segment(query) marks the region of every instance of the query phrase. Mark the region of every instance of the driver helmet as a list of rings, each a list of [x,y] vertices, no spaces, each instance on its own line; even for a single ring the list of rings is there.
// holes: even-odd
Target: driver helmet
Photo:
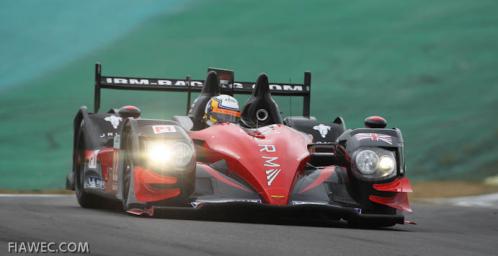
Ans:
[[[227,95],[222,94],[211,98],[206,105],[204,119],[207,125],[211,126],[218,123],[238,123],[240,118],[240,113],[238,101],[234,97]]]

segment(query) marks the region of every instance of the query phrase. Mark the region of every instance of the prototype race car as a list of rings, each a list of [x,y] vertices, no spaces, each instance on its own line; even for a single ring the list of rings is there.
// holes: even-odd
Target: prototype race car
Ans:
[[[78,203],[85,208],[103,207],[110,200],[119,200],[127,213],[139,215],[154,215],[155,210],[181,207],[193,210],[208,207],[250,207],[260,209],[301,210],[316,213],[331,219],[342,219],[353,225],[388,226],[405,223],[403,211],[411,212],[407,195],[413,189],[405,175],[403,136],[398,128],[388,128],[385,118],[374,116],[365,118],[365,128],[347,129],[341,116],[330,122],[320,122],[310,115],[311,73],[305,71],[303,84],[275,83],[270,84],[265,74],[260,75],[256,82],[235,82],[233,70],[209,69],[206,81],[186,79],[159,79],[128,77],[101,76],[101,64],[96,64],[94,113],[88,112],[87,107],[81,107],[74,119],[73,167],[67,178],[67,188],[75,190]],[[101,89],[149,90],[158,91],[187,92],[187,115],[174,116],[169,120],[143,119],[140,109],[134,106],[127,106],[99,113]],[[207,127],[201,123],[207,101],[221,94],[252,94],[242,109],[240,124],[224,123]],[[283,118],[272,95],[303,97],[303,116],[288,116]],[[190,105],[191,92],[201,92],[194,103]]]

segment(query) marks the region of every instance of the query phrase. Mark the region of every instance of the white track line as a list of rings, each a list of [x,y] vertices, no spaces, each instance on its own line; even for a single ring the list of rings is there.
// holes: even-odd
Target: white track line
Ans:
[[[16,198],[21,197],[27,198],[44,197],[48,198],[53,197],[69,197],[69,196],[73,197],[75,195],[67,194],[0,194],[0,197]]]
[[[431,203],[451,205],[463,207],[478,207],[483,208],[498,209],[498,193],[492,193],[494,194],[489,194],[474,196],[470,196],[450,198],[427,198],[419,201]]]
[[[470,207],[476,207],[493,208],[498,209],[498,193],[493,193],[495,194],[489,194],[476,196],[460,197],[456,198],[448,199],[445,201],[457,206]]]

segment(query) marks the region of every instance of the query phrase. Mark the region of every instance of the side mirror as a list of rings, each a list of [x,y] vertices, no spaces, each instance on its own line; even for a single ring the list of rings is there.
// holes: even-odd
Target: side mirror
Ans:
[[[384,128],[387,126],[387,122],[385,118],[378,116],[369,116],[371,117],[367,117],[364,121],[364,124],[366,128]]]

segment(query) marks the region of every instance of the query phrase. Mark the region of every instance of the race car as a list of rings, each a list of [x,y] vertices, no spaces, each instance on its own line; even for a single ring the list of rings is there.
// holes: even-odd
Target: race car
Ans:
[[[193,80],[188,76],[184,79],[160,79],[131,77],[103,76],[100,63],[95,65],[94,112],[89,112],[86,106],[81,107],[74,118],[73,165],[66,182],[67,188],[74,190],[79,204],[85,208],[99,208],[113,200],[120,201],[124,210],[130,214],[152,216],[159,210],[178,209],[232,208],[270,209],[314,213],[318,216],[338,220],[346,220],[349,224],[382,227],[405,223],[404,212],[411,212],[407,194],[413,190],[405,173],[403,136],[398,128],[386,128],[388,122],[380,116],[366,117],[363,128],[347,129],[342,116],[322,123],[310,115],[311,72],[304,72],[304,83],[270,83],[267,74],[261,74],[255,82],[237,82],[232,70],[209,68],[206,80]],[[99,113],[101,89],[145,90],[187,93],[186,114],[173,116],[168,120],[145,119],[138,107],[129,105]],[[251,94],[242,109],[239,123],[223,123],[207,127],[201,123],[208,100],[220,94]],[[283,117],[272,95],[304,98],[302,116],[289,116]],[[192,91],[200,95],[190,104]]]

